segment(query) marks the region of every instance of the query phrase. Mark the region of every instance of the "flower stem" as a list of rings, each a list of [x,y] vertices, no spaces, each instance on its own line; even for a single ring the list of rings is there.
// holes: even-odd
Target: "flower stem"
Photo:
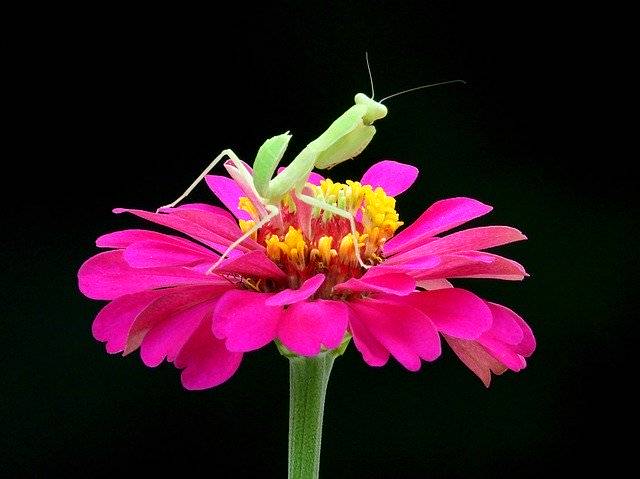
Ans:
[[[313,357],[290,356],[290,399],[288,463],[288,479],[318,479],[319,469],[324,405],[329,376],[336,356],[335,352],[329,351]]]

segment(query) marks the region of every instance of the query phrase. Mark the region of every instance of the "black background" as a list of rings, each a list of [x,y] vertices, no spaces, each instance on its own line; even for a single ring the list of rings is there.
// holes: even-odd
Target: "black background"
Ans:
[[[172,365],[148,370],[135,354],[125,358],[109,356],[91,336],[89,325],[102,304],[80,296],[75,275],[81,263],[97,251],[92,242],[101,233],[143,225],[131,217],[115,217],[109,210],[118,206],[152,209],[173,199],[220,150],[229,146],[249,162],[263,139],[290,129],[294,135],[290,151],[298,151],[350,105],[356,91],[370,92],[363,52],[369,51],[378,98],[420,84],[463,77],[469,84],[437,88],[389,100],[389,116],[379,122],[376,138],[360,157],[331,171],[333,179],[357,178],[376,160],[391,157],[420,167],[419,182],[397,202],[403,220],[412,221],[435,199],[465,195],[495,206],[493,214],[474,224],[507,224],[523,229],[530,240],[501,250],[524,264],[532,276],[523,283],[468,281],[456,283],[519,311],[535,330],[539,346],[525,371],[496,378],[488,391],[447,349],[441,359],[411,374],[392,361],[382,369],[367,367],[353,347],[336,363],[329,388],[325,420],[322,469],[323,477],[527,477],[562,470],[612,469],[633,459],[620,433],[633,427],[631,384],[635,384],[631,348],[635,342],[632,264],[635,259],[636,207],[632,197],[638,181],[625,165],[631,154],[621,154],[617,116],[607,109],[623,96],[613,82],[622,53],[606,30],[617,25],[610,12],[588,11],[538,2],[489,7],[427,2],[327,3],[240,5],[236,12],[98,8],[23,12],[7,19],[10,28],[4,40],[7,126],[2,229],[2,337],[9,345],[2,349],[0,468],[11,476],[124,476],[178,471],[210,477],[283,477],[286,470],[288,365],[272,345],[246,356],[238,372],[224,385],[202,392],[185,392]],[[213,202],[204,186],[194,198]]]

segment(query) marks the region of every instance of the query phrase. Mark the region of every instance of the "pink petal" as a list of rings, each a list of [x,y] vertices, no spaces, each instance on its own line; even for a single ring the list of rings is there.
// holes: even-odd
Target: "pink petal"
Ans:
[[[395,269],[382,266],[383,267],[371,267],[360,279],[352,278],[333,287],[333,292],[376,292],[387,293],[401,296],[405,296],[415,291],[416,283],[412,277]]]
[[[463,230],[434,240],[424,245],[394,256],[394,262],[398,262],[405,258],[410,259],[421,256],[470,251],[490,248],[526,239],[526,236],[516,229],[504,226],[490,226]]]
[[[127,247],[124,252],[124,259],[131,266],[135,268],[144,268],[170,266],[193,265],[198,263],[207,262],[212,264],[217,260],[218,256],[211,251],[201,247],[191,242],[188,247],[178,245],[162,241],[150,240],[152,241],[139,241],[132,244]]]
[[[523,280],[525,276],[528,276],[523,266],[515,261],[494,254],[483,252],[470,252],[468,253],[459,253],[456,255],[459,265],[452,264],[446,270],[443,263],[437,272],[435,271],[430,272],[426,277],[431,277],[440,276],[450,278],[488,278],[515,281]]]
[[[202,213],[207,213],[213,216],[221,216],[233,224],[237,223],[234,217],[230,212],[223,208],[216,206],[204,203],[186,203],[180,205],[173,208],[168,208],[161,210],[169,213],[176,212],[190,211],[194,211]]]
[[[392,266],[401,270],[418,280],[450,278],[489,278],[507,280],[522,280],[527,274],[523,266],[516,262],[494,254],[483,252],[462,252],[460,253],[437,256],[432,256],[404,263],[393,263]]]
[[[210,303],[232,287],[232,284],[213,286],[187,286],[165,290],[167,292],[157,299],[141,312],[136,318],[127,334],[127,342],[124,354],[129,354],[140,346],[148,332],[153,328],[161,327],[164,322],[169,321],[175,315],[205,303]],[[208,310],[212,310],[211,304]]]
[[[200,390],[216,386],[224,382],[232,376],[239,367],[243,354],[231,352],[226,349],[223,341],[216,339],[211,332],[211,315],[208,314],[181,350],[175,361],[176,366],[184,369],[181,375],[182,385],[189,390]]]
[[[265,302],[266,305],[271,306],[282,306],[296,303],[307,299],[313,295],[318,290],[325,280],[325,274],[319,273],[304,282],[300,288],[296,290],[290,289],[286,289],[268,298]]]
[[[213,334],[220,339],[225,339],[226,348],[231,351],[242,352],[258,349],[275,339],[278,325],[283,308],[264,305],[265,301],[271,294],[236,290],[228,292],[221,297],[215,309],[213,327]]]
[[[526,362],[524,358],[515,352],[513,346],[506,344],[501,341],[488,337],[483,336],[478,341],[487,351],[490,354],[502,364],[513,371],[517,372],[526,367]]]
[[[174,267],[139,269],[130,267],[124,259],[122,250],[114,250],[98,254],[86,261],[80,268],[78,275],[80,291],[89,298],[110,300],[124,295],[152,289],[189,284],[221,284],[223,280],[216,276],[209,276],[195,272],[183,267]]]
[[[307,183],[310,183],[314,185],[319,186],[320,184],[325,178],[321,175],[315,172],[311,172],[307,180]],[[279,167],[277,171],[278,175],[279,174],[286,168],[284,167]]]
[[[421,311],[406,304],[368,299],[354,300],[350,304],[366,328],[377,341],[382,345],[406,368],[412,371],[418,370],[421,365],[420,359],[431,361],[436,359],[440,354],[440,341],[435,326]]]
[[[215,215],[202,211],[176,208],[170,209],[171,213],[152,213],[141,210],[117,208],[113,211],[118,214],[128,212],[147,220],[179,231],[221,252],[242,234],[238,226],[223,215]],[[243,250],[259,249],[257,244],[252,241],[246,241],[237,248]],[[202,221],[203,217],[210,217],[201,224],[193,221],[197,218]]]
[[[485,214],[491,211],[492,207],[470,198],[459,197],[437,201],[426,210],[417,220],[386,243],[383,248],[385,255],[389,255],[407,250],[411,247],[419,246],[421,242],[441,232],[446,231]]]
[[[523,338],[521,342],[516,346],[515,351],[519,354],[525,357],[529,357],[535,351],[536,347],[536,341],[532,331],[529,325],[519,316],[511,311],[514,314],[513,319],[518,323],[522,330],[523,334]]]
[[[509,309],[503,306],[488,302],[487,304],[492,313],[493,319],[491,328],[482,335],[485,337],[490,337],[510,345],[518,345],[523,339],[523,331],[516,319],[517,315]]]
[[[224,261],[215,269],[211,272],[217,274],[226,273],[263,278],[285,278],[286,274],[271,260],[267,257],[265,253],[261,251],[254,251],[234,258],[228,259]]]
[[[115,299],[102,308],[96,317],[92,325],[92,332],[95,339],[106,343],[106,349],[108,353],[113,354],[125,350],[128,334],[131,326],[138,315],[157,299],[167,293],[166,290],[157,290],[155,291],[145,291],[133,294],[125,295]]]
[[[174,361],[182,348],[205,317],[212,314],[214,302],[207,302],[188,309],[177,312],[158,324],[153,326],[144,337],[140,349],[140,356],[145,365],[152,367],[157,367],[166,357],[169,362]]]
[[[439,331],[454,337],[464,339],[478,339],[482,333],[488,330],[492,324],[492,315],[491,311],[484,301],[466,290],[455,288],[450,288],[416,293],[409,296],[407,300],[431,319]]]
[[[125,248],[131,244],[139,241],[156,240],[162,241],[164,239],[171,238],[180,239],[180,238],[152,231],[137,229],[129,229],[106,234],[99,237],[96,241],[96,246],[103,248]]]
[[[526,358],[532,355],[536,348],[536,339],[533,335],[533,332],[529,326],[524,320],[510,309],[500,305],[499,304],[489,303],[490,307],[496,308],[500,310],[502,314],[507,315],[518,325],[522,334],[522,338],[514,349],[515,352]]]
[[[235,219],[225,210],[209,205],[202,205],[207,207],[207,211],[200,208],[189,208],[193,205],[182,205],[182,206],[172,209],[170,214],[184,219],[202,227],[209,231],[215,232],[223,237],[234,241],[240,237],[242,233]],[[253,240],[247,237],[238,248],[245,247],[251,250],[264,249]]]
[[[477,341],[458,339],[443,335],[454,352],[469,369],[480,378],[486,387],[489,387],[491,379],[491,373],[498,374],[502,374],[507,368],[490,355]]]
[[[358,316],[358,312],[351,306],[349,309],[349,328],[353,337],[355,346],[362,355],[364,360],[368,365],[376,367],[382,366],[387,363],[389,356],[389,352],[369,331],[366,327],[363,320]],[[366,318],[366,310],[365,312],[365,320]]]
[[[336,301],[318,300],[311,302],[299,302],[286,309],[282,316],[278,330],[278,336],[285,347],[297,354],[307,356],[316,356],[320,351],[322,346],[328,349],[338,348],[344,337],[348,322],[348,310],[346,304]]]
[[[236,182],[230,178],[224,176],[212,175],[207,175],[205,180],[210,189],[227,208],[227,209],[239,219],[248,220],[252,217],[245,211],[238,208],[239,200],[240,197],[244,196],[243,192]]]
[[[414,166],[390,160],[383,160],[370,167],[364,174],[360,182],[363,185],[370,185],[374,189],[379,186],[383,189],[388,196],[396,196],[407,190],[415,181],[420,171]]]

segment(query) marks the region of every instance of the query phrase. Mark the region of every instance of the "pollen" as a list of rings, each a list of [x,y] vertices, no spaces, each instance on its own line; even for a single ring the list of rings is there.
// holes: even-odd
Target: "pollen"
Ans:
[[[252,220],[245,220],[239,219],[239,226],[243,234],[250,230],[255,226],[256,222]],[[256,240],[257,238],[257,231],[254,231],[251,236],[252,239]]]
[[[364,201],[362,221],[364,227],[364,231],[369,234],[371,239],[377,244],[381,244],[391,237],[395,232],[404,222],[399,221],[399,216],[395,209],[395,198],[388,196],[381,187],[377,187],[374,191],[370,187],[363,192],[365,197]]]
[[[338,256],[338,252],[332,248],[333,240],[333,236],[324,236],[320,237],[317,243],[317,247],[312,249],[310,255],[311,261],[316,261],[326,268],[330,265],[334,257]]]
[[[355,255],[355,243],[353,234],[349,233],[341,239],[338,251],[338,256],[340,261],[344,264],[355,266],[357,265],[357,261]],[[368,234],[364,234],[362,235],[358,235],[358,246],[362,251],[362,247],[366,245]]]
[[[285,259],[289,262],[295,265],[300,269],[304,269],[306,263],[306,259],[308,251],[308,247],[300,230],[289,225],[289,229],[282,239],[277,235],[273,234],[266,240],[267,253],[270,258],[276,261],[281,261]]]
[[[250,215],[254,222],[258,220],[259,216],[259,213],[255,206],[248,197],[239,197],[238,209],[246,212]],[[241,227],[242,229],[242,224]]]

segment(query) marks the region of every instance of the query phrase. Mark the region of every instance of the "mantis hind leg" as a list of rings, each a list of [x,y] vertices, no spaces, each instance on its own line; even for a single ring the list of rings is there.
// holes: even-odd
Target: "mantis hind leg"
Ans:
[[[360,266],[366,269],[370,268],[371,266],[364,263],[361,258],[360,249],[358,246],[358,233],[355,224],[355,218],[351,213],[314,197],[298,193],[297,196],[301,201],[313,207],[317,207],[321,209],[346,219],[349,221],[354,241],[354,249],[356,260]]]
[[[225,149],[215,158],[187,189],[187,190],[174,201],[164,206],[160,207],[157,211],[159,211],[165,208],[172,208],[188,196],[193,190],[205,177],[221,160],[227,157],[233,161],[236,166],[240,165],[242,168],[242,162],[234,152],[230,149]]]
[[[229,253],[263,226],[271,221],[274,217],[280,213],[279,208],[273,205],[265,205],[266,209],[268,210],[268,214],[261,219],[250,229],[239,238],[233,242],[207,272],[206,274],[212,274],[222,261],[226,258]]]

